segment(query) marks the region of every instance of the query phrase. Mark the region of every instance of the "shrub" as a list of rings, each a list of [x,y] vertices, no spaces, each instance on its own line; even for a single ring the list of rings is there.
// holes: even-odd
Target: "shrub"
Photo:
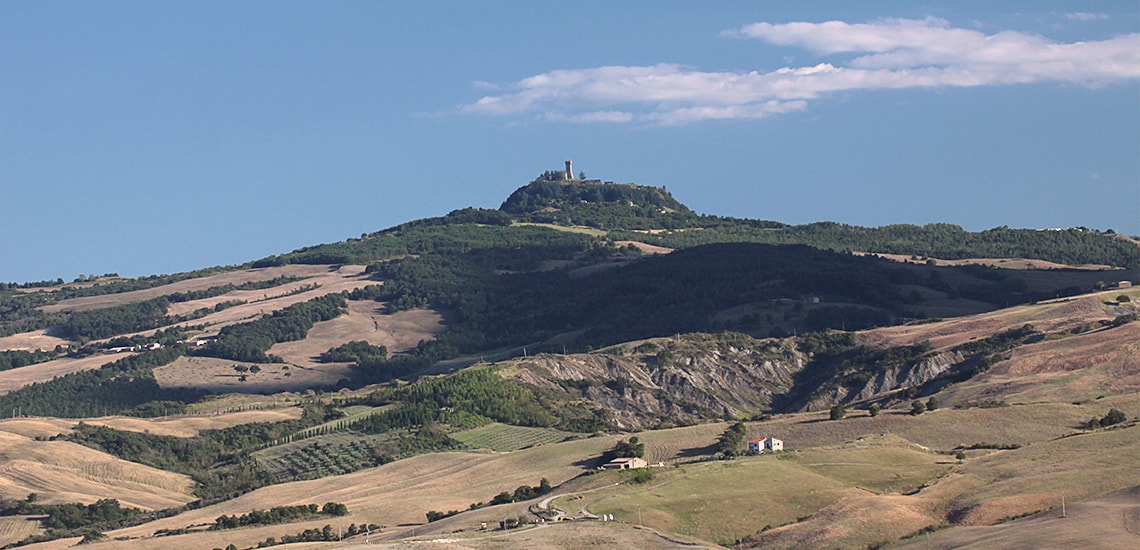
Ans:
[[[912,402],[910,413],[913,417],[914,416],[920,415],[927,411],[927,406],[921,401],[916,400]]]
[[[830,409],[830,420],[840,420],[845,417],[847,411],[843,404],[837,404]]]
[[[1127,416],[1120,410],[1112,408],[1099,422],[1102,427],[1110,426],[1124,422],[1127,420]]]
[[[925,406],[927,411],[933,411],[939,408],[940,404],[936,397],[932,395],[927,401]]]
[[[877,404],[873,404],[869,407],[868,411],[871,417],[875,417],[879,415],[881,411],[881,407]]]

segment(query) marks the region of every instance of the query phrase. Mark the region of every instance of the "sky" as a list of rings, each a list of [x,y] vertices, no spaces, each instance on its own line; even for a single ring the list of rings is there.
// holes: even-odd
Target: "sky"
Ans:
[[[663,187],[696,212],[799,224],[825,220],[860,225],[954,223],[974,232],[999,226],[1030,228],[1086,227],[1140,236],[1140,5],[1133,1],[718,2],[715,9],[690,1],[463,2],[423,1],[0,1],[0,281],[25,282],[93,274],[150,275],[241,263],[315,244],[333,242],[465,207],[497,208],[512,191],[569,159],[589,177]]]

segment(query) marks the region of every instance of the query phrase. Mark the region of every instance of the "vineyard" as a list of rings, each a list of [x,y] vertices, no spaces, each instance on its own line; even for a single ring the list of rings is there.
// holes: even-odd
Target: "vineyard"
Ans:
[[[499,452],[509,452],[539,445],[557,443],[578,435],[554,429],[517,426],[496,423],[474,429],[450,434],[452,438],[461,442],[469,448],[476,449],[486,449]]]
[[[349,473],[383,463],[383,450],[398,436],[388,435],[366,435],[348,431],[313,436],[305,440],[288,443],[257,452],[252,455],[280,481],[299,481]]]

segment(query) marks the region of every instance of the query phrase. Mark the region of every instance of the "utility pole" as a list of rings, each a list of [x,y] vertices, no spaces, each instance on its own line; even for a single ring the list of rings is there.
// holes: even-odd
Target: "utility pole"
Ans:
[[[1064,493],[1062,493],[1062,513],[1061,518],[1066,518],[1067,517],[1066,513],[1065,502]]]

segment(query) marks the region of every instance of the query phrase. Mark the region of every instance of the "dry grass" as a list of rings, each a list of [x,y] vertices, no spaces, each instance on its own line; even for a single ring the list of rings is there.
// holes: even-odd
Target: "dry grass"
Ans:
[[[119,430],[173,437],[193,437],[201,431],[222,429],[239,425],[254,423],[277,422],[299,419],[302,415],[302,409],[298,407],[292,407],[273,410],[258,410],[237,412],[213,416],[180,416],[157,418],[112,417],[83,420],[88,424],[105,426]]]
[[[190,493],[192,482],[188,477],[121,460],[79,445],[62,441],[40,441],[8,432],[0,432],[0,498],[21,499],[33,492],[40,495],[40,500],[47,503],[90,502],[105,498],[115,498],[125,505],[149,509],[157,509],[182,505],[195,499]]]
[[[1124,272],[1120,269],[1107,265],[1093,264],[1071,265],[1056,263],[1044,260],[1016,258],[972,258],[948,260],[935,258],[938,266],[956,266],[979,265],[1003,269],[1018,270],[1054,270],[1063,269],[1068,270],[1073,269],[1085,271],[1109,271]],[[873,253],[872,255],[903,263],[920,264],[925,264],[926,260],[912,259],[911,255]],[[869,255],[865,252],[854,252],[855,255]]]
[[[1130,549],[1140,547],[1140,487],[1134,487],[1082,502],[1068,502],[1063,518],[1059,509],[1054,509],[1010,522],[986,526],[954,527],[912,539],[906,543],[891,547],[903,549],[982,549],[995,548],[1018,549],[1059,548],[1108,548]]]
[[[909,345],[928,341],[937,349],[948,348],[986,337],[1007,329],[1029,324],[1044,332],[1065,331],[1100,321],[1113,319],[1103,303],[1108,293],[1100,293],[1081,297],[1021,306],[985,313],[930,323],[898,326],[873,329],[860,333],[863,339],[870,344],[883,347]]]
[[[97,369],[107,364],[132,355],[130,352],[120,354],[98,354],[78,359],[63,358],[0,372],[0,395],[13,391],[34,383],[50,381],[54,378],[81,371]]]
[[[205,290],[209,288],[226,285],[268,280],[283,276],[294,277],[315,277],[327,274],[332,266],[324,265],[305,265],[297,264],[284,266],[236,271],[181,281],[158,287],[122,293],[67,299],[43,308],[44,312],[67,311],[78,311],[102,308],[132,303],[136,303],[174,293]]]
[[[997,364],[988,372],[950,388],[944,392],[949,402],[999,398],[1012,402],[1046,402],[1087,401],[1098,397],[1140,392],[1140,323],[1131,323],[1115,328],[1032,344],[1016,349],[1010,360]]]
[[[43,531],[40,522],[36,519],[26,516],[10,516],[8,517],[0,517],[0,546],[2,546],[22,540],[34,534],[38,534]]]
[[[420,341],[430,340],[447,329],[444,317],[441,313],[428,310],[415,310],[384,314],[382,305],[372,301],[350,301],[348,315],[315,324],[304,340],[277,344],[268,353],[280,356],[287,362],[304,367],[319,368],[325,366],[315,360],[318,355],[332,348],[355,340],[386,347],[390,353],[399,353],[415,348]]]
[[[39,350],[52,350],[59,346],[66,346],[72,343],[68,340],[48,335],[46,330],[40,330],[31,332],[22,333],[4,337],[0,337],[0,351],[11,350],[24,350],[28,351]]]
[[[310,388],[334,385],[339,379],[351,376],[347,364],[329,364],[311,368],[279,363],[268,363],[258,364],[259,372],[239,372],[233,367],[238,366],[249,368],[254,364],[204,357],[182,357],[170,364],[154,369],[154,375],[159,385],[164,388],[177,387],[196,388],[218,393],[239,392],[269,393],[283,391],[302,391]],[[240,381],[243,375],[246,381]]]

